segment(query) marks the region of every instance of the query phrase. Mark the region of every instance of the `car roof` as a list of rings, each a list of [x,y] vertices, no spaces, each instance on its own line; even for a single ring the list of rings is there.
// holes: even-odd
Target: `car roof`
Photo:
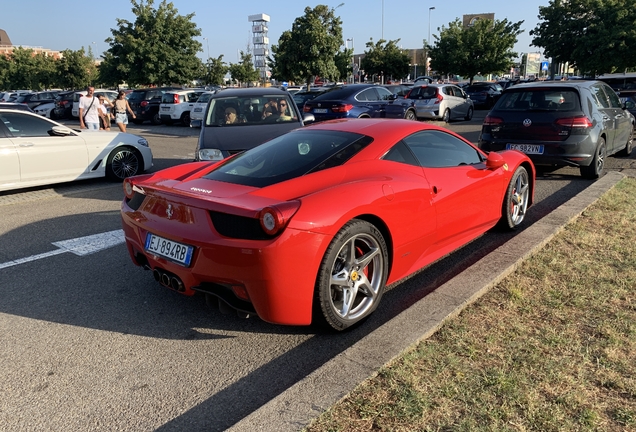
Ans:
[[[575,80],[571,81],[538,81],[523,83],[518,84],[508,88],[506,91],[517,90],[521,90],[529,88],[546,87],[571,87],[569,88],[578,87],[589,87],[596,83],[600,83],[603,81],[593,80]]]
[[[263,95],[280,95],[282,96],[287,95],[291,96],[290,92],[273,87],[253,87],[249,88],[227,88],[217,92],[214,94],[213,98],[222,97],[241,97],[248,96],[255,97]]]

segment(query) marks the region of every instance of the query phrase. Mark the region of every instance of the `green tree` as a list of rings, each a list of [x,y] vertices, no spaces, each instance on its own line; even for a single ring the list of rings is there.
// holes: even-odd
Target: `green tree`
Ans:
[[[57,86],[67,89],[80,89],[90,85],[94,66],[93,58],[87,56],[83,48],[75,51],[71,50],[66,50],[62,51],[62,57],[56,61],[56,80]]]
[[[126,81],[130,86],[154,84],[158,85],[175,83],[182,84],[189,83],[197,76],[201,63],[196,54],[203,49],[201,43],[193,39],[201,34],[200,29],[191,21],[195,14],[179,15],[173,4],[162,0],[157,9],[153,8],[154,0],[130,0],[133,6],[132,11],[136,17],[134,22],[117,18],[117,29],[112,29],[112,37],[105,39],[110,46],[105,55],[102,63],[104,71],[115,76],[119,82]]]
[[[633,48],[636,44],[636,3],[632,0],[551,0],[548,6],[539,6],[540,23],[529,33],[533,36],[532,45],[544,48],[546,57],[551,57],[553,62],[558,63],[569,62],[583,73],[594,75],[624,70],[636,66],[636,52]]]
[[[230,74],[233,80],[237,81],[239,83],[243,83],[248,84],[259,80],[259,71],[255,69],[252,60],[252,55],[249,53],[245,53],[242,51],[240,51],[241,62],[236,64],[230,64],[229,69]]]
[[[227,73],[229,69],[227,65],[223,61],[223,55],[221,55],[217,58],[208,58],[207,63],[204,65],[206,74],[205,79],[206,84],[218,85],[222,85],[224,82],[224,78]]]
[[[361,62],[361,67],[367,75],[375,75],[399,79],[405,78],[409,73],[410,69],[409,65],[410,61],[406,50],[401,49],[398,45],[400,39],[388,41],[382,39],[375,43],[371,39],[366,45],[365,56]]]
[[[335,79],[342,81],[346,80],[349,75],[352,74],[353,70],[352,64],[353,58],[353,49],[346,48],[342,51],[338,51],[335,56],[334,59],[335,64],[338,71],[338,75]]]
[[[9,70],[11,63],[8,57],[4,55],[0,55],[0,89],[6,90],[10,88],[7,81],[8,77]]]
[[[6,79],[8,88],[21,89],[29,89],[38,90],[40,87],[37,76],[38,72],[37,62],[33,50],[20,47],[15,47],[10,56],[10,61]]]
[[[523,21],[513,23],[506,20],[490,20],[484,19],[478,20],[471,27],[464,27],[458,18],[453,22],[449,23],[448,28],[443,26],[438,30],[440,35],[434,35],[437,44],[427,47],[431,60],[431,68],[441,75],[456,74],[469,77],[471,84],[475,75],[480,74],[502,73],[509,70],[513,60],[518,54],[512,51],[517,40],[517,36],[523,32],[520,28]]]
[[[36,63],[37,70],[36,77],[40,89],[48,89],[59,86],[57,85],[56,60],[52,56],[48,56],[44,53],[40,53],[35,55],[34,59]]]
[[[335,61],[336,55],[344,43],[342,35],[342,22],[335,14],[335,10],[327,5],[318,5],[314,8],[306,7],[304,15],[295,19],[291,29],[282,33],[277,45],[272,46],[272,55],[269,59],[273,78],[283,81],[305,82],[309,87],[317,76],[332,80],[341,76]]]

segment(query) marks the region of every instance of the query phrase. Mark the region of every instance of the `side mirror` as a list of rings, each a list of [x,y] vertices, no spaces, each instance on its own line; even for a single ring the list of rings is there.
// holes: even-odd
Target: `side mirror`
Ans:
[[[193,128],[201,128],[202,126],[202,121],[200,120],[190,120],[190,127]]]
[[[303,116],[303,122],[304,124],[316,122],[315,117],[313,114],[309,113],[304,113]]]
[[[505,160],[502,155],[493,151],[491,151],[488,155],[486,162],[486,167],[491,170],[495,170],[501,167],[505,164]]]
[[[47,132],[50,134],[48,135],[55,136],[68,136],[73,135],[73,131],[71,129],[61,126],[53,126],[51,130]]]
[[[389,96],[389,100],[393,101],[398,99],[398,95],[397,94],[393,94]]]

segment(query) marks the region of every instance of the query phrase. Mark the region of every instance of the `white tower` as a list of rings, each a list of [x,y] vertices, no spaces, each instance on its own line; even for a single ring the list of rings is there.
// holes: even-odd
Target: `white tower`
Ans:
[[[260,79],[268,79],[270,74],[268,69],[267,60],[269,52],[268,24],[270,20],[269,16],[265,14],[248,15],[248,19],[252,24],[253,44],[254,48],[253,52],[254,64],[255,68],[260,71]]]

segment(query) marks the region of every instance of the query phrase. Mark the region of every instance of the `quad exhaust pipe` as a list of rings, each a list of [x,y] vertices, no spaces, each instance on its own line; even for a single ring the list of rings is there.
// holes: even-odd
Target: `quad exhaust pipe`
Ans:
[[[155,268],[153,271],[153,275],[154,279],[162,285],[168,288],[172,289],[176,291],[181,292],[185,291],[185,287],[183,283],[180,278],[161,269]]]

